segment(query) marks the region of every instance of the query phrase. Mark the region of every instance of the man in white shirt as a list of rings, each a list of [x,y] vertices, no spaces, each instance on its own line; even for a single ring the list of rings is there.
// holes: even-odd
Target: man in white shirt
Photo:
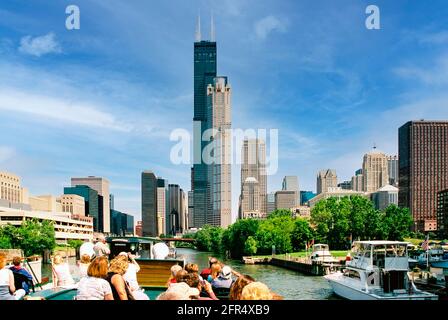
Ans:
[[[104,235],[99,235],[98,238],[98,240],[93,249],[94,249],[95,253],[95,256],[99,257],[102,256],[107,256],[110,254],[110,250],[106,242]]]

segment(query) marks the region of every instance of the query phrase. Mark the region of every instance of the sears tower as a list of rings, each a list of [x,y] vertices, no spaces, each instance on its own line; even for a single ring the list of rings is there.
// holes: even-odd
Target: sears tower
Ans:
[[[202,160],[202,151],[208,142],[201,139],[204,131],[212,127],[212,112],[211,107],[208,102],[207,89],[208,85],[213,85],[215,79],[217,75],[217,49],[216,42],[214,38],[214,27],[212,22],[210,40],[202,40],[201,34],[200,17],[198,18],[194,48],[194,124],[193,141],[194,145],[193,149],[194,159],[192,178],[193,204],[193,221],[194,227],[201,227],[208,222],[212,210],[211,187],[209,176],[209,166]]]

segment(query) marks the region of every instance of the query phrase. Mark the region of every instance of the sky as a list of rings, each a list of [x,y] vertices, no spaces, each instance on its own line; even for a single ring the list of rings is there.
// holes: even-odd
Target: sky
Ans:
[[[280,190],[284,175],[298,175],[301,190],[316,190],[316,172],[328,168],[335,169],[340,181],[348,180],[362,164],[362,156],[374,146],[388,154],[397,154],[398,128],[407,121],[422,119],[448,119],[448,7],[445,0],[433,0],[430,7],[422,1],[304,0],[226,0],[108,1],[96,0],[44,1],[13,0],[0,2],[0,169],[17,174],[33,195],[51,194],[60,195],[70,183],[70,177],[93,175],[107,178],[115,198],[115,209],[140,217],[140,179],[142,170],[151,170],[171,183],[177,183],[186,191],[190,190],[190,165],[175,165],[170,160],[170,150],[175,144],[169,134],[178,127],[192,132],[193,104],[193,47],[196,18],[201,15],[203,39],[209,39],[211,12],[215,19],[218,50],[218,75],[228,76],[232,89],[232,128],[279,129],[279,169],[268,177],[268,191]],[[368,30],[365,25],[367,5],[375,4],[380,9],[380,29]],[[73,4],[80,8],[80,30],[66,29],[66,7]],[[233,216],[237,214],[240,168],[235,165],[232,172]]]

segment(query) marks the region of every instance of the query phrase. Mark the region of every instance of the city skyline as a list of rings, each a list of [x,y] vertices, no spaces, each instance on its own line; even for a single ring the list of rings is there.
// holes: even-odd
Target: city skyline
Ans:
[[[335,168],[340,181],[348,180],[359,167],[360,160],[374,142],[388,155],[398,154],[398,128],[408,121],[448,119],[447,73],[447,28],[440,22],[448,13],[442,1],[434,1],[431,10],[418,3],[376,1],[382,12],[382,30],[365,30],[365,3],[348,2],[344,11],[330,1],[302,4],[287,1],[266,6],[253,1],[242,2],[228,1],[207,4],[203,1],[170,5],[139,2],[128,4],[112,1],[106,5],[94,2],[78,1],[81,12],[81,28],[78,32],[65,30],[65,5],[48,3],[31,9],[24,1],[1,4],[0,13],[0,124],[6,133],[0,144],[0,169],[20,175],[33,194],[56,194],[69,184],[70,177],[94,175],[110,179],[116,208],[140,217],[140,172],[147,168],[187,189],[190,184],[190,169],[188,165],[175,166],[169,162],[169,132],[177,127],[191,130],[193,95],[192,45],[198,8],[202,9],[204,38],[208,37],[210,9],[215,13],[220,72],[232,78],[233,98],[232,127],[279,128],[279,169],[276,175],[268,177],[268,192],[279,190],[284,175],[298,175],[302,190],[315,190],[315,175],[320,169]],[[239,167],[232,169],[232,213],[235,218],[240,190]],[[323,5],[328,9],[318,10]]]

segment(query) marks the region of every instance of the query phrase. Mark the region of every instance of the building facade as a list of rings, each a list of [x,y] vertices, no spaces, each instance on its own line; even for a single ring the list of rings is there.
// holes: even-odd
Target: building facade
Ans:
[[[283,178],[282,185],[282,190],[287,191],[295,191],[297,195],[297,207],[300,203],[300,195],[299,184],[299,180],[297,176],[286,176]]]
[[[311,191],[300,191],[301,203],[300,202],[301,206],[302,206],[306,205],[308,202],[310,200],[316,196],[317,196],[317,194]]]
[[[275,192],[271,192],[267,194],[267,215],[268,215],[274,211],[276,210],[275,196]]]
[[[72,187],[64,187],[64,195],[78,195],[84,199],[84,216],[92,217],[93,221],[94,232],[98,232],[102,233],[103,231],[101,227],[102,225],[102,221],[99,221],[103,218],[99,216],[99,206],[102,206],[102,202],[99,198],[97,191],[85,185],[79,185]]]
[[[232,223],[231,208],[232,210],[231,198],[231,150],[232,136],[230,131],[231,127],[231,88],[226,77],[216,77],[207,87],[208,100],[207,105],[211,107],[211,114],[210,118],[212,122],[210,126],[214,130],[212,143],[213,149],[213,153],[211,156],[213,160],[212,164],[208,165],[208,175],[210,182],[211,211],[206,220],[208,225],[226,227]]]
[[[143,236],[143,232],[142,221],[137,221],[137,223],[135,227],[135,232],[136,236],[141,237]]]
[[[253,207],[258,209],[258,215],[261,217],[265,217],[267,213],[267,185],[266,162],[266,154],[265,141],[258,139],[246,139],[243,141],[242,152],[241,183],[241,189],[240,202],[241,204],[240,217],[244,217],[245,213],[245,208]],[[257,199],[246,198],[251,196],[257,197]],[[249,178],[254,178],[252,179],[246,180]]]
[[[416,223],[419,230],[424,231],[425,225],[433,227],[437,219],[437,193],[448,188],[448,121],[426,121],[422,120],[408,122],[399,128],[399,153],[398,157],[399,165],[399,206],[409,208]]]
[[[167,180],[158,177],[157,182],[157,227],[158,225],[157,230],[158,235],[162,234],[166,234],[166,227],[167,207],[167,200],[168,188],[168,184]]]
[[[313,208],[319,201],[332,197],[339,198],[339,199],[344,197],[357,195],[359,196],[368,197],[368,194],[351,190],[345,190],[337,187],[335,188],[329,188],[327,192],[319,194],[308,202],[310,207]]]
[[[0,171],[0,200],[4,200],[13,203],[17,203],[28,204],[29,200],[28,199],[28,190],[21,187],[21,180],[18,176],[11,173],[5,172]]]
[[[386,185],[375,192],[371,194],[371,199],[374,204],[376,209],[380,210],[384,210],[391,205],[398,205],[398,188],[395,187],[390,185]]]
[[[447,239],[448,237],[448,189],[444,189],[446,190],[439,191],[437,195],[437,226],[439,237],[442,239]]]
[[[379,151],[377,151],[375,147],[372,151],[364,155],[363,162],[363,191],[372,193],[385,186],[389,184],[388,163],[386,155]]]
[[[398,156],[396,155],[388,155],[387,158],[388,166],[389,184],[396,187],[398,186],[399,173],[399,169]]]
[[[72,187],[80,185],[88,186],[93,189],[97,191],[100,197],[101,203],[99,207],[99,213],[100,229],[105,233],[110,233],[110,190],[109,182],[107,179],[100,177],[89,176],[84,178],[71,178],[71,185]]]
[[[317,178],[317,194],[323,193],[327,192],[330,188],[336,188],[338,183],[337,180],[337,175],[335,170],[331,169],[326,169],[328,170],[323,170],[318,173]]]
[[[204,132],[212,127],[212,110],[208,100],[207,89],[209,85],[213,85],[217,74],[217,47],[215,41],[206,41],[201,39],[200,25],[198,25],[198,29],[196,33],[196,40],[194,44],[194,115],[193,119],[194,123],[193,141],[194,149],[193,156],[194,160],[193,171],[193,197],[195,212],[193,217],[195,227],[201,227],[209,221],[212,214],[211,180],[209,176],[209,165],[205,163],[202,157],[202,152],[208,143],[202,139]]]
[[[65,212],[69,212],[74,215],[81,216],[85,216],[85,199],[81,196],[74,194],[65,194],[60,197],[60,201],[62,206],[62,211]]]
[[[151,171],[144,171],[141,175],[141,203],[142,213],[141,211],[142,219],[142,232],[143,236],[155,237],[159,235],[157,213],[157,183],[158,179],[155,174]]]
[[[297,192],[295,191],[281,190],[283,191],[277,191],[275,194],[275,202],[276,208],[277,210],[282,209],[286,209],[291,210],[294,208],[298,207],[297,198]]]
[[[134,234],[134,217],[131,215],[113,209],[111,213],[111,233],[116,236],[133,236]]]

